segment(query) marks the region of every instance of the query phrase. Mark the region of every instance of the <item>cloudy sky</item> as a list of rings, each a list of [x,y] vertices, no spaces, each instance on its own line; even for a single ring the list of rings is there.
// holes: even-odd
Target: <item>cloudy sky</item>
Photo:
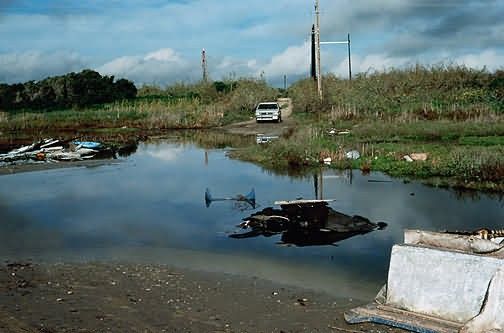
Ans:
[[[38,79],[91,67],[100,72],[130,79],[139,85],[146,83],[162,85],[178,82],[195,82],[201,77],[200,57],[202,48],[207,49],[210,77],[215,80],[236,77],[258,77],[262,75],[271,83],[278,85],[286,74],[290,82],[309,74],[309,42],[311,26],[314,20],[314,0],[92,0],[0,0],[0,82],[9,83]],[[417,63],[428,64],[447,63],[494,70],[504,67],[504,1],[498,0],[320,0],[321,12],[321,41],[345,41],[347,33],[351,33],[353,72],[359,72],[411,65]],[[322,54],[323,72],[331,72],[342,77],[347,76],[347,51],[345,45],[323,45]]]

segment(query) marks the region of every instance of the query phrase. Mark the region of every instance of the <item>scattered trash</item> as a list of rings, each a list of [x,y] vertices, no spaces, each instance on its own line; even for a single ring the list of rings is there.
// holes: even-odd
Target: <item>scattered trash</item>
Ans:
[[[346,153],[346,158],[349,159],[356,160],[360,158],[360,153],[358,151],[354,150],[350,151]]]
[[[347,135],[351,133],[351,131],[347,129],[342,130],[332,129],[328,132],[331,135]]]
[[[82,148],[93,149],[97,149],[101,147],[102,145],[102,143],[98,142],[91,142],[87,141],[83,142],[79,141],[75,141],[73,142],[77,147],[77,149]]]
[[[424,153],[413,153],[409,156],[415,161],[426,161],[428,158],[428,154]]]
[[[4,154],[0,154],[0,166],[23,163],[48,163],[62,161],[80,161],[88,159],[101,158],[116,158],[116,150],[120,153],[126,150],[127,152],[136,150],[137,144],[129,143],[116,149],[117,148],[99,142],[63,140],[48,138],[13,150]]]
[[[414,161],[409,155],[405,155],[404,157],[403,155],[403,159],[408,162],[412,162]]]
[[[407,161],[407,162],[422,161],[426,161],[428,158],[428,154],[424,153],[411,153],[411,154],[403,156],[403,159]]]
[[[269,143],[279,138],[278,136],[274,136],[262,134],[257,134],[256,137],[256,143],[258,144],[262,144]]]

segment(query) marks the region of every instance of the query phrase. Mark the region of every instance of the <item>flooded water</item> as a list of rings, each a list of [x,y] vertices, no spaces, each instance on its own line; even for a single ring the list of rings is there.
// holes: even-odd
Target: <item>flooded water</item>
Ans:
[[[326,170],[319,174],[296,178],[276,175],[252,164],[229,159],[225,149],[205,150],[190,144],[180,144],[171,140],[140,145],[136,153],[115,163],[102,166],[58,169],[0,176],[0,252],[4,258],[32,258],[45,261],[64,260],[128,261],[164,263],[189,268],[253,276],[325,291],[335,295],[365,300],[373,297],[386,280],[391,245],[402,242],[404,228],[418,228],[430,230],[472,230],[480,227],[501,228],[504,220],[504,201],[482,194],[460,195],[450,191],[431,188],[414,182],[406,184],[381,174],[362,175],[358,172],[349,173]],[[234,238],[228,236],[244,231],[235,227],[245,218],[274,204],[276,200],[311,199],[319,198],[336,199],[329,207],[348,216],[359,215],[373,222],[387,222],[386,228],[342,240],[331,245],[307,246],[288,246],[281,242],[281,235]],[[242,201],[217,201],[205,204],[205,191],[208,187],[214,197],[230,197],[255,191],[256,208]]]

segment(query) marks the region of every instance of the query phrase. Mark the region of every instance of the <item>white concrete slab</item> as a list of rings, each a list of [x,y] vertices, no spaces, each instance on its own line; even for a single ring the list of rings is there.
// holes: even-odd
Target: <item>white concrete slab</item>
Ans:
[[[504,260],[486,256],[408,245],[394,245],[392,252],[388,279],[387,300],[386,305],[409,311],[445,319],[461,323],[465,323],[478,315],[481,311],[490,282],[499,269],[504,267]]]

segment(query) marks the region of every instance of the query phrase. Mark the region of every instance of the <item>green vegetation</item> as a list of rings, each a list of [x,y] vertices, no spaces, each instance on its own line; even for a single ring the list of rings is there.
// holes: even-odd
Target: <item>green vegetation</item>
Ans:
[[[219,133],[207,134],[196,131],[190,135],[183,135],[184,140],[194,141],[203,146],[232,146],[241,148],[232,152],[232,156],[257,163],[267,168],[295,173],[306,168],[318,166],[327,158],[331,158],[331,168],[360,168],[363,172],[382,171],[394,176],[423,179],[436,186],[458,186],[464,188],[504,191],[504,71],[491,72],[451,66],[413,67],[407,69],[359,74],[351,82],[331,76],[323,77],[324,98],[320,101],[312,80],[301,80],[282,93],[293,99],[295,123],[283,137],[269,144],[257,145],[249,137],[242,140]],[[50,130],[104,130],[115,135],[128,136],[127,131],[144,134],[159,133],[168,129],[208,129],[252,118],[255,104],[261,101],[274,99],[279,96],[280,90],[269,87],[263,80],[241,79],[236,81],[191,84],[177,84],[167,87],[145,86],[140,88],[135,99],[120,98],[112,102],[100,102],[91,106],[81,107],[76,103],[71,103],[71,107],[55,107],[42,110],[1,108],[5,111],[0,113],[0,132],[9,133],[29,132],[34,133]],[[415,153],[427,153],[427,161],[407,162],[403,157]],[[356,160],[346,159],[346,153],[351,150],[358,150],[362,158]]]
[[[124,79],[120,79],[114,82],[114,77],[102,76],[97,72],[90,70],[84,70],[79,73],[71,73],[66,75],[48,78],[39,82],[31,81],[21,84],[0,84],[0,109],[11,112],[22,109],[37,110],[49,110],[57,108],[79,107],[80,108],[102,103],[125,99],[131,99],[136,96],[137,90],[133,83]]]
[[[504,191],[504,72],[491,73],[459,67],[425,67],[417,66],[409,69],[359,75],[351,82],[330,76],[324,78],[324,98],[321,102],[311,80],[299,81],[287,91],[293,100],[295,114],[299,124],[307,124],[298,127],[276,142],[233,152],[233,156],[265,165],[270,169],[293,168],[302,168],[319,165],[327,158],[331,158],[331,168],[358,168],[365,172],[382,171],[394,176],[420,178],[429,183],[440,186],[456,186],[465,188]],[[428,157],[426,161],[407,162],[403,157],[413,153],[426,153]],[[345,153],[351,150],[358,150],[362,157],[358,160],[348,160]]]
[[[247,120],[253,115],[253,108],[259,101],[275,99],[278,93],[276,89],[270,87],[262,80],[242,79],[234,82],[226,82],[202,83],[191,85],[177,84],[163,89],[155,86],[146,86],[139,88],[136,99],[123,99],[112,103],[98,104],[86,107],[78,107],[59,109],[55,108],[43,111],[30,109],[14,110],[9,110],[0,114],[0,130],[11,132],[22,130],[72,129],[89,128],[107,128],[130,127],[147,130],[170,129],[196,129],[216,127],[238,121]]]

